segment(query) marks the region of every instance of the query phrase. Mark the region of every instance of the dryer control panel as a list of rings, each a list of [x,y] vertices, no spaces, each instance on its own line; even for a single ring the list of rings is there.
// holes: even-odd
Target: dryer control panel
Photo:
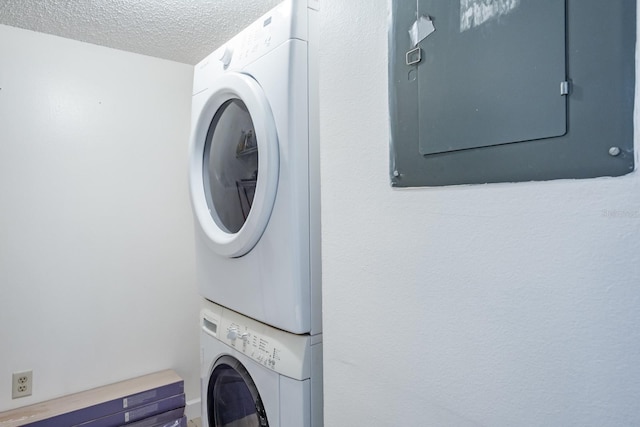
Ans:
[[[289,0],[283,2],[257,20],[223,46],[217,50],[219,59],[223,62],[225,68],[236,70],[255,60],[288,40],[296,39],[306,41],[308,37],[307,8],[295,7],[294,2]]]
[[[274,371],[298,380],[302,380],[310,378],[311,337],[306,335],[295,335],[266,325],[215,304],[211,304],[207,309],[202,310],[201,317],[201,327],[204,332],[227,345],[232,349],[240,352],[260,364]]]

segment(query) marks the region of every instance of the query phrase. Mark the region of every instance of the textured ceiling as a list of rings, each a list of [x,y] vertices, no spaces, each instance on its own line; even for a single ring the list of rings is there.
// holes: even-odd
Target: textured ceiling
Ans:
[[[0,0],[0,24],[12,26],[142,54],[190,64],[195,64],[282,0]]]

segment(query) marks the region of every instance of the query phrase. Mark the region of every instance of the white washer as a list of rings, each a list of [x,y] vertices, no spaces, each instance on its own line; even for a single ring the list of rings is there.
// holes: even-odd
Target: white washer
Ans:
[[[258,322],[215,304],[207,302],[201,313],[201,371],[202,421],[204,427],[319,427],[323,425],[322,402],[322,349],[321,334],[313,336],[291,334]]]
[[[318,0],[288,0],[283,2],[195,66],[192,111],[192,132],[189,158],[191,199],[196,221],[196,259],[200,292],[205,298],[278,328],[298,334],[321,332],[319,167],[316,54],[317,48]]]

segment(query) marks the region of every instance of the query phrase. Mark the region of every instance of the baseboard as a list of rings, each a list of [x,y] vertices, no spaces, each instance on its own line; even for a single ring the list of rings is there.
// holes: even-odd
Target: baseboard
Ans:
[[[193,399],[186,402],[185,410],[185,414],[188,420],[196,419],[201,417],[201,398],[196,398],[198,399]]]

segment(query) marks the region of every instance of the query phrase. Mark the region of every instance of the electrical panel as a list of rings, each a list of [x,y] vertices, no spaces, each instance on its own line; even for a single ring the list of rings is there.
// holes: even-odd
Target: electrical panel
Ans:
[[[403,187],[526,181],[625,175],[634,169],[633,136],[633,108],[635,96],[636,1],[623,0],[393,0],[391,25],[389,33],[389,99],[391,132],[390,171],[392,186]]]

